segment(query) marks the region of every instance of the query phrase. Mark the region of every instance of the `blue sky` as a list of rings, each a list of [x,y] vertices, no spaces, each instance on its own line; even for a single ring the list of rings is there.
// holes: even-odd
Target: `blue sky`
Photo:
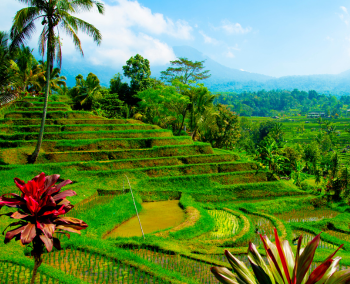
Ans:
[[[187,45],[195,48],[222,64],[229,67],[274,76],[321,74],[329,73],[336,74],[350,69],[350,1],[326,0],[306,0],[284,1],[267,0],[263,1],[251,0],[238,1],[230,0],[205,1],[191,0],[162,1],[158,0],[105,0],[107,12],[105,16],[100,16],[95,13],[85,13],[78,16],[90,22],[100,29],[104,38],[102,45],[98,48],[87,36],[81,35],[85,54],[85,60],[91,64],[114,66],[122,66],[129,57],[138,53],[149,59],[152,65],[163,65],[174,58],[172,46]],[[0,0],[0,30],[9,30],[13,15],[22,5],[12,0]],[[79,63],[82,59],[74,49],[70,39],[63,37],[64,59]],[[28,44],[36,49],[38,36],[36,34]],[[38,22],[38,30],[42,26]]]

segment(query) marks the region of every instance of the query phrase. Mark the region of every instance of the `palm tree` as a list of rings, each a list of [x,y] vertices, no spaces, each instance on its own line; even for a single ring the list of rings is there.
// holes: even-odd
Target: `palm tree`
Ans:
[[[33,50],[26,46],[22,45],[16,51],[13,65],[13,69],[15,72],[14,77],[18,78],[17,79],[17,87],[19,91],[24,92],[28,91],[28,87],[31,86],[38,87],[40,78],[44,77],[44,72],[38,69],[38,64],[35,58],[32,54]]]
[[[9,36],[7,33],[0,31],[0,92],[3,92],[5,88],[9,86],[13,81],[13,72],[14,72],[11,67],[13,63],[12,58],[12,54],[10,53],[9,44]]]
[[[61,73],[61,69],[57,67],[55,68],[53,68],[50,75],[50,94],[52,94],[52,91],[57,91],[62,88],[67,86],[65,81],[68,79],[64,76],[61,76],[60,73]],[[44,62],[40,60],[39,63],[40,65],[38,66],[44,73],[46,69],[47,71],[47,62]],[[40,91],[44,90],[44,89],[46,85],[46,78],[43,78],[40,83],[41,83],[41,87]]]
[[[78,29],[93,37],[93,39],[97,44],[101,43],[102,36],[98,29],[92,25],[70,14],[75,13],[81,10],[91,10],[95,5],[99,13],[103,15],[104,9],[104,5],[94,0],[17,0],[29,6],[20,10],[15,15],[10,35],[12,40],[11,49],[20,46],[32,35],[35,30],[35,20],[42,19],[43,29],[39,38],[39,50],[41,55],[44,55],[46,50],[47,61],[46,84],[45,97],[40,131],[36,148],[28,160],[29,163],[34,163],[38,156],[41,146],[43,138],[47,109],[50,86],[50,77],[53,67],[54,59],[60,66],[62,61],[61,44],[59,34],[59,26],[69,35],[72,37],[75,47],[83,54],[80,40],[77,35]]]
[[[209,117],[213,118],[216,114],[217,115],[213,107],[213,102],[216,96],[210,94],[209,90],[205,87],[199,84],[199,86],[195,87],[191,87],[188,93],[189,99],[190,97],[189,112],[190,117],[189,120],[190,126],[192,133],[192,139],[194,140],[198,132],[200,127],[208,122]]]
[[[90,110],[91,108],[92,100],[100,95],[101,85],[100,87],[100,82],[98,78],[95,74],[91,73],[89,73],[86,79],[80,74],[76,77],[76,85],[71,89],[70,94],[72,96],[73,100],[78,108],[82,108],[86,110]]]

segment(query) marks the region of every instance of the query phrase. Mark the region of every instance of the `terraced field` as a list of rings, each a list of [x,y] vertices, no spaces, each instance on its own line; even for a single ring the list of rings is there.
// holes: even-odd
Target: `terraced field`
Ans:
[[[174,136],[172,132],[131,119],[104,119],[88,112],[72,111],[69,106],[63,103],[50,102],[43,144],[37,163],[33,165],[27,165],[28,155],[34,150],[40,122],[40,109],[42,102],[40,98],[27,98],[21,102],[16,110],[5,115],[0,127],[0,167],[1,193],[15,192],[13,178],[17,177],[27,181],[41,172],[48,174],[60,174],[62,179],[69,179],[74,182],[69,187],[79,194],[68,199],[77,206],[67,215],[84,220],[90,226],[79,236],[73,236],[69,239],[61,238],[63,250],[44,255],[44,264],[39,272],[38,283],[219,283],[208,270],[212,266],[228,266],[222,257],[223,250],[227,248],[246,262],[247,246],[250,240],[261,246],[257,232],[266,234],[273,239],[272,230],[276,228],[282,238],[292,240],[295,235],[301,232],[309,236],[325,231],[322,237],[322,251],[316,256],[323,259],[324,253],[345,241],[344,265],[350,265],[350,258],[346,257],[346,252],[349,248],[350,231],[340,225],[350,219],[346,213],[329,210],[318,198],[298,189],[288,181],[270,180],[266,172],[258,171],[255,162],[244,159],[239,153],[211,148],[210,144],[193,142],[189,136]],[[171,200],[178,200],[178,211],[184,215],[183,220],[168,226],[155,226],[144,237],[111,237],[111,232],[136,215],[126,175],[135,194],[137,209],[142,213],[143,203]],[[12,241],[9,245],[0,244],[0,277],[7,283],[24,283],[32,261],[27,250]],[[0,229],[4,229],[8,222],[0,218]],[[157,211],[158,218],[163,215]],[[325,224],[332,223],[333,227]]]

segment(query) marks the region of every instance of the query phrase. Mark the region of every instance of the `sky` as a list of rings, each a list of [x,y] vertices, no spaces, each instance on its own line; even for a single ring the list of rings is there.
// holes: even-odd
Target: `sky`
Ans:
[[[89,36],[79,32],[84,52],[84,59],[75,49],[71,39],[61,31],[63,47],[63,59],[78,64],[83,61],[93,65],[116,67],[120,69],[130,57],[138,53],[150,60],[151,66],[161,66],[176,58],[172,47],[186,45],[194,48],[227,67],[278,77],[292,75],[337,74],[350,69],[350,0],[296,0],[292,1],[270,0],[215,0],[178,0],[174,1],[164,0],[105,0],[105,15],[99,15],[96,10],[74,15],[91,23],[101,31],[103,38],[101,46],[97,46]],[[26,6],[14,0],[0,0],[0,30],[9,31],[16,11]],[[37,21],[37,33],[27,42],[36,52],[39,33],[42,26],[40,21]]]

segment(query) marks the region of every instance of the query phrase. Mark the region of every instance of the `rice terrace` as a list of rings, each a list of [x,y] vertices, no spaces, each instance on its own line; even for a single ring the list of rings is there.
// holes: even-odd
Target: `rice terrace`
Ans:
[[[310,11],[315,9],[300,1],[276,7],[272,0],[256,3],[251,11],[247,5],[220,0],[215,7],[206,3],[193,2],[163,3],[159,1],[20,0],[15,7],[12,0],[0,0],[0,14],[5,20],[0,20],[0,225],[3,239],[0,243],[0,283],[9,284],[147,283],[158,284],[178,283],[277,284],[350,284],[350,71],[344,71],[350,64],[350,57],[338,57],[337,38],[323,35],[333,45],[313,44],[316,39],[297,22],[295,28],[303,32],[309,41],[290,30],[280,17],[290,18],[289,9],[297,7],[300,18],[308,10],[311,16],[304,20],[311,25],[322,24]],[[343,25],[349,15],[347,8],[337,0],[316,6],[328,26],[339,27],[324,15],[331,11]],[[188,4],[192,12],[213,19],[205,25],[186,11],[178,15],[180,4]],[[283,44],[285,37],[305,42],[302,49],[296,44],[291,55]],[[268,21],[260,22],[260,9],[267,18],[273,5],[279,11]],[[332,74],[318,73],[328,64],[317,56],[333,61]],[[263,37],[273,40],[283,54],[273,51]],[[299,61],[292,56],[304,56],[307,44],[314,54]],[[281,26],[282,33],[278,36],[272,32],[270,23]],[[236,11],[228,15],[228,10],[242,11],[252,24],[247,24]],[[213,56],[208,56],[189,46],[190,42]],[[237,68],[240,63],[256,71],[248,72]],[[184,45],[170,47],[172,39]],[[261,58],[252,65],[251,56]],[[259,68],[265,68],[267,76],[260,74]],[[35,46],[31,38],[40,40]],[[322,28],[314,26],[315,34]],[[72,54],[84,55],[81,59]]]

